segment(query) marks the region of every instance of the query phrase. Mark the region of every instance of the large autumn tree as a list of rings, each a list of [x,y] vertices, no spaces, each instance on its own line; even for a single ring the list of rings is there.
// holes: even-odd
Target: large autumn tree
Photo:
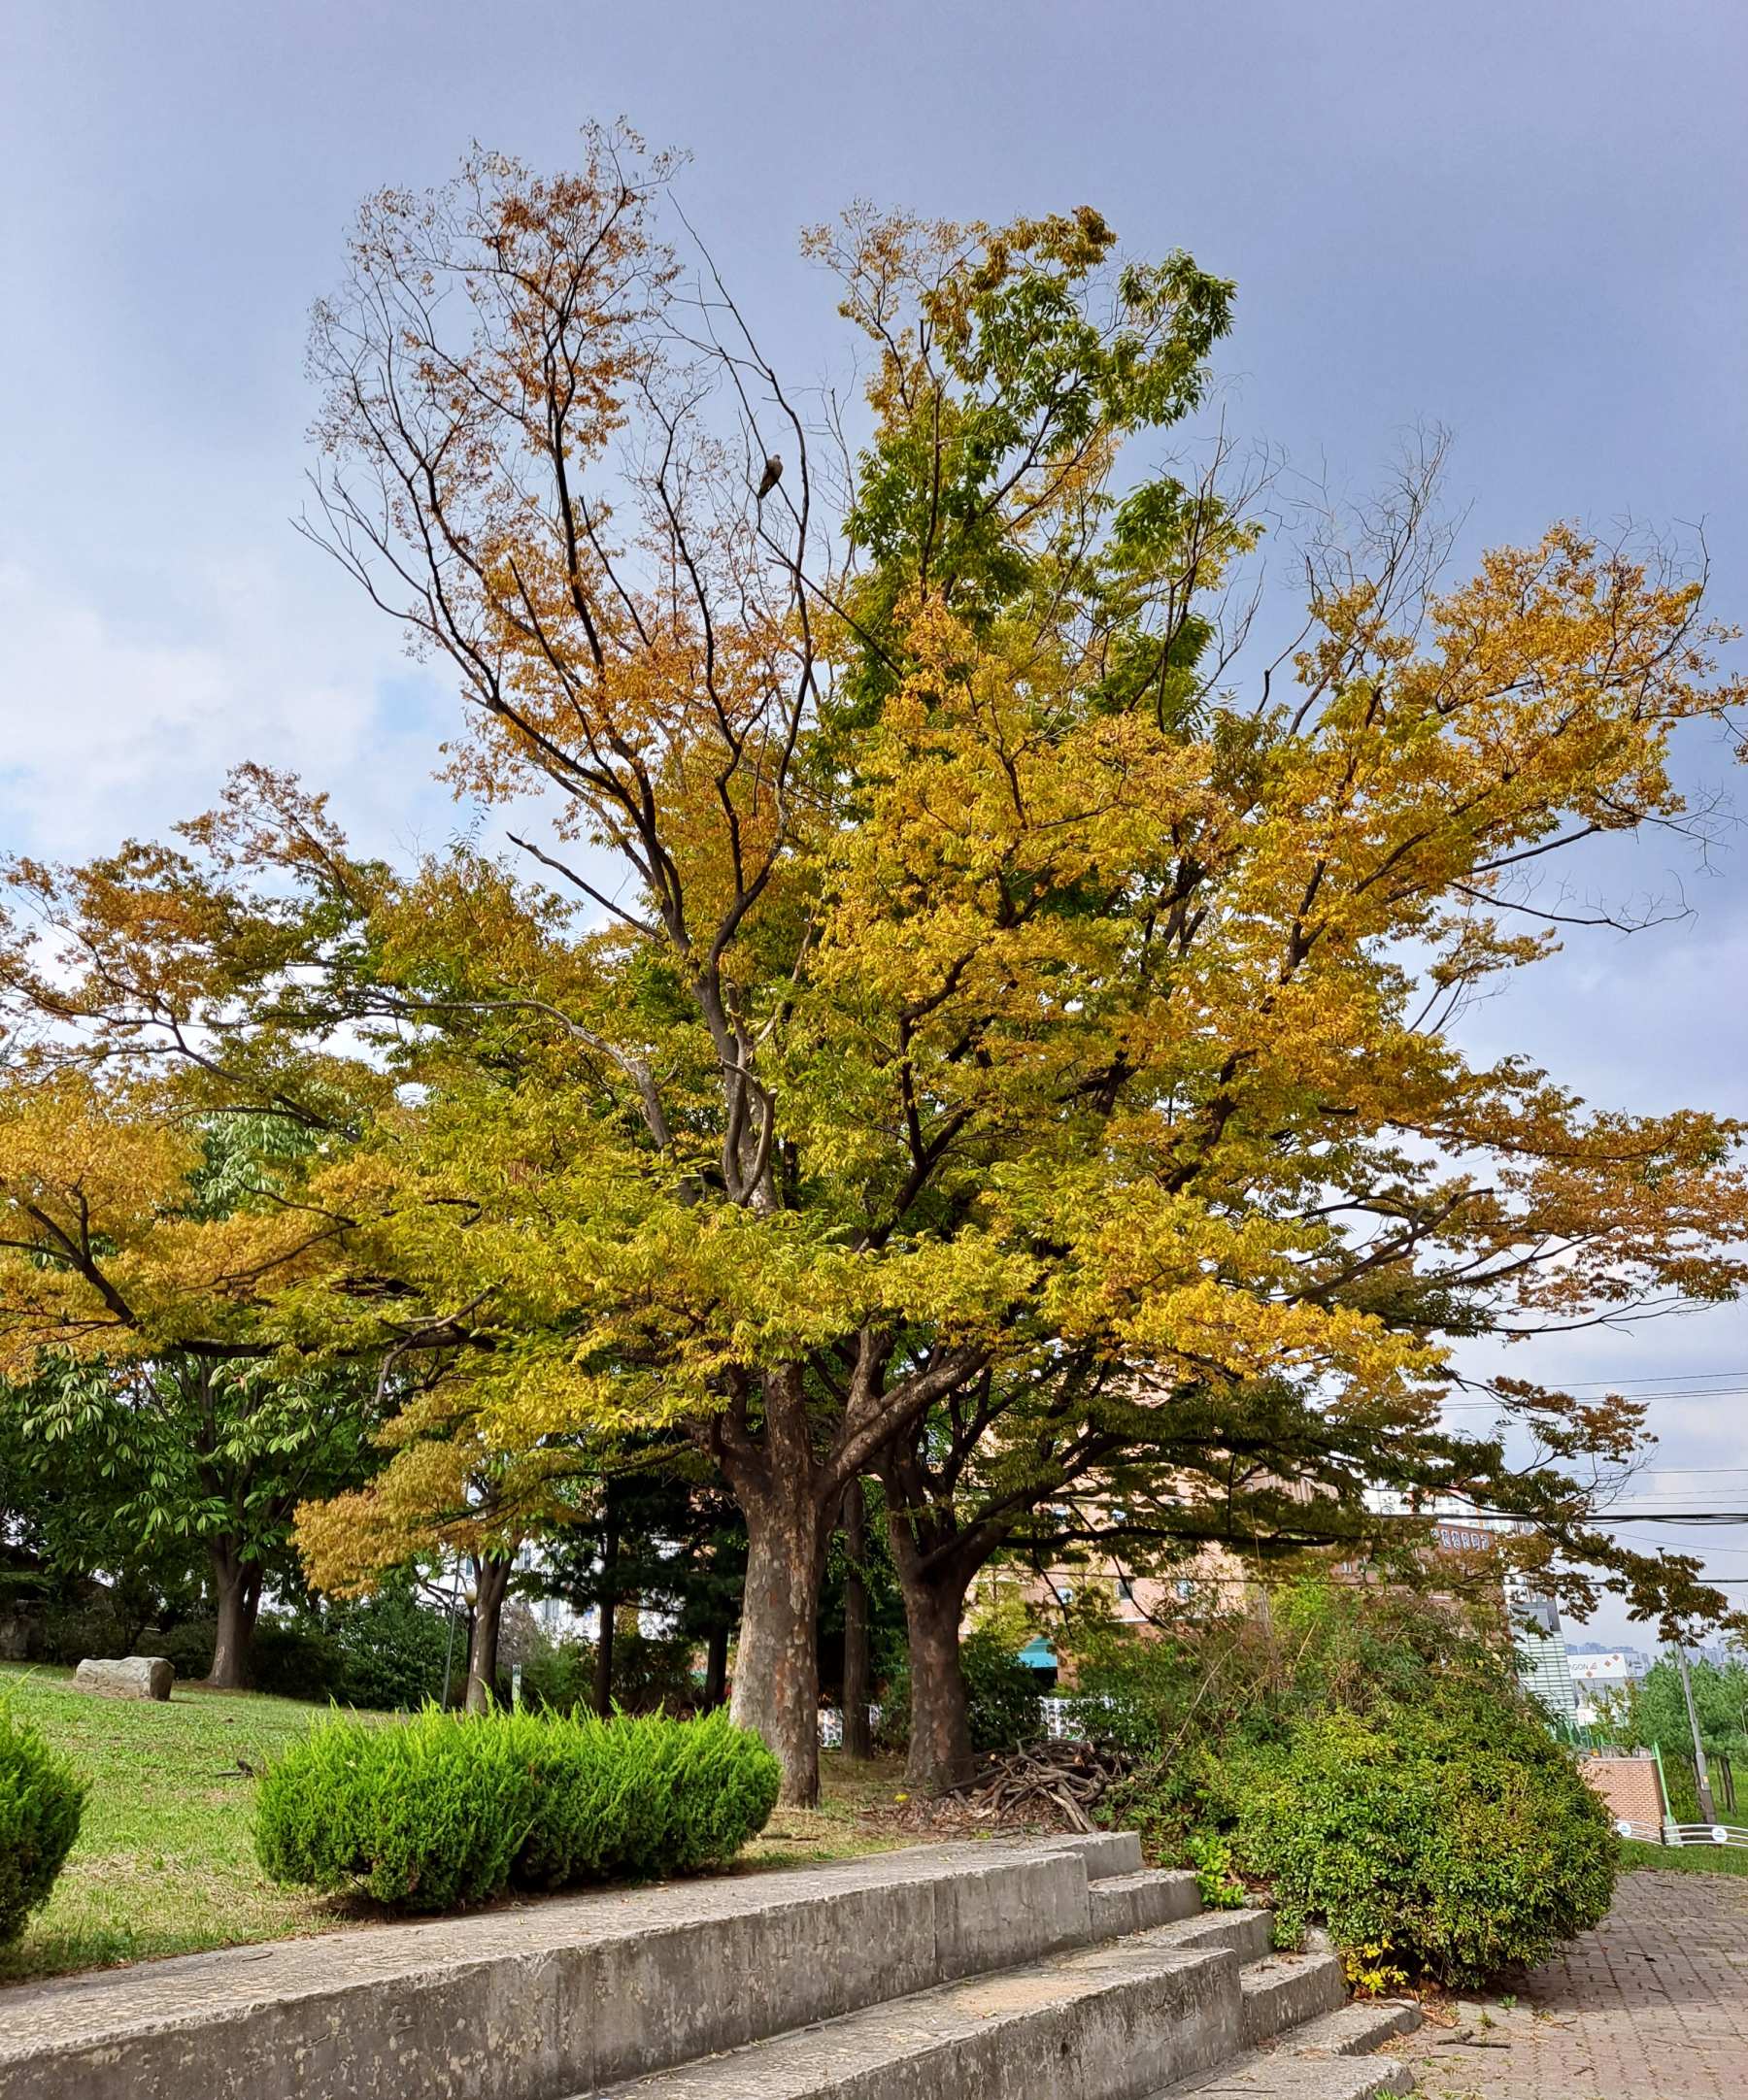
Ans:
[[[1421,504],[1312,568],[1302,645],[1243,685],[1220,609],[1256,534],[1218,482],[1172,472],[1156,440],[1200,403],[1232,291],[1184,256],[1126,264],[1093,210],[985,228],[861,213],[810,240],[873,360],[863,425],[823,440],[707,267],[694,286],[658,239],[664,169],[597,135],[580,173],[548,180],[482,154],[443,190],[367,204],[343,290],[317,312],[320,509],[311,529],[460,684],[452,777],[506,818],[520,869],[459,848],[399,877],[359,869],[281,783],[255,782],[190,839],[213,866],[137,864],[207,1023],[175,1022],[210,1087],[261,1086],[373,1039],[381,1088],[311,1164],[249,1301],[286,1348],[418,1355],[465,1386],[468,1435],[533,1455],[653,1428],[692,1435],[745,1514],[749,1559],[733,1703],[782,1755],[788,1799],[817,1790],[815,1625],[826,1548],[848,1489],[923,1423],[998,1397],[1072,1442],[1162,1409],[1207,1463],[1287,1399],[1282,1466],[1325,1436],[1351,1480],[1387,1455],[1393,1481],[1505,1491],[1504,1441],[1452,1433],[1439,1415],[1453,1337],[1519,1334],[1735,1291],[1747,1201],[1732,1126],[1698,1111],[1640,1118],[1592,1111],[1522,1060],[1471,1064],[1446,1024],[1465,989],[1543,955],[1553,933],[1522,879],[1597,833],[1679,817],[1669,739],[1726,703],[1697,583],[1563,526],[1441,591],[1426,560]],[[1692,1563],[1635,1559],[1584,1527],[1596,1470],[1631,1452],[1637,1420],[1521,1381],[1499,1396],[1541,1439],[1534,1519],[1649,1609],[1692,1588]],[[101,1326],[104,1256],[60,1253],[56,1289]],[[7,1290],[40,1301],[44,1236],[21,1229]],[[79,876],[44,878],[82,928],[89,913]],[[114,1032],[94,984],[84,1026]]]

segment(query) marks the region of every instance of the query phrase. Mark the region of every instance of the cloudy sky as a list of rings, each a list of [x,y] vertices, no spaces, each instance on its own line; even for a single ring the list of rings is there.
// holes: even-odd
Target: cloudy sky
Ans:
[[[1139,252],[1180,246],[1239,284],[1238,324],[1221,358],[1226,420],[1338,490],[1371,486],[1411,425],[1448,424],[1465,548],[1534,534],[1554,516],[1705,529],[1720,612],[1748,615],[1748,285],[1742,199],[1748,195],[1748,13],[1727,0],[1479,0],[1429,10],[1387,0],[670,0],[664,5],[433,0],[10,0],[0,23],[0,203],[7,310],[0,358],[0,844],[77,854],[206,806],[228,765],[247,755],[294,766],[331,788],[344,820],[379,848],[441,840],[457,818],[428,775],[452,701],[287,522],[299,508],[311,401],[301,365],[308,304],[335,279],[348,217],[371,187],[441,181],[471,139],[560,165],[584,118],[626,114],[654,143],[691,150],[681,194],[766,342],[803,378],[842,361],[829,297],[796,251],[795,229],[862,195],[945,216],[996,217],[1092,201]],[[1620,849],[1580,883],[1683,899],[1683,920],[1633,940],[1592,935],[1469,1024],[1477,1049],[1527,1048],[1597,1101],[1645,1109],[1692,1102],[1747,1114],[1748,871],[1733,833],[1704,866],[1667,838]],[[1652,1393],[1665,1472],[1633,1487],[1639,1506],[1748,1506],[1748,1317],[1732,1309],[1545,1346],[1539,1372]],[[1710,1534],[1714,1572],[1748,1585],[1748,1527]],[[1729,750],[1701,736],[1683,758],[1696,785],[1730,783]]]

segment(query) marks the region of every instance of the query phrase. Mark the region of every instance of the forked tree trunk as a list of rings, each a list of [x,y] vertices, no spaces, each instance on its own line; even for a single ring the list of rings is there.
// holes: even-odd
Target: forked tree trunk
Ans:
[[[217,1611],[217,1627],[213,1661],[207,1682],[213,1688],[234,1690],[245,1689],[250,1683],[252,1637],[260,1603],[261,1580],[258,1564],[243,1560],[231,1539],[215,1540],[209,1550]]]
[[[512,1570],[510,1559],[494,1556],[476,1562],[476,1600],[470,1636],[465,1705],[470,1713],[487,1712],[494,1693],[501,1615]]]
[[[960,1659],[959,1629],[965,1586],[954,1578],[941,1583],[902,1579],[910,1659],[910,1738],[905,1779],[914,1791],[936,1792],[966,1778],[973,1763],[967,1691]]]
[[[809,1483],[780,1477],[762,1495],[742,1494],[748,1536],[747,1573],[731,1706],[733,1721],[760,1735],[784,1770],[780,1799],[786,1805],[812,1808],[819,1801],[819,1689],[817,1625],[824,1556],[820,1523]]]
[[[849,1756],[864,1760],[873,1754],[869,1713],[870,1670],[868,1597],[864,1572],[866,1557],[866,1532],[864,1499],[860,1481],[853,1482],[845,1494],[844,1520],[847,1567],[844,1603],[843,1707],[843,1749]]]

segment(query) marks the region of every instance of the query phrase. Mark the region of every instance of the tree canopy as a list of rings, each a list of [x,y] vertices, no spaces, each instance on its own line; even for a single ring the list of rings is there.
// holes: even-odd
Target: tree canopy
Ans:
[[[1445,584],[1424,483],[1311,560],[1299,644],[1251,674],[1228,609],[1260,529],[1220,473],[1187,473],[1160,441],[1202,403],[1234,291],[1183,255],[1126,261],[1096,211],[965,226],[860,210],[806,238],[872,361],[859,429],[794,394],[707,263],[688,275],[661,234],[667,169],[624,135],[593,134],[580,171],[552,179],[481,152],[443,189],[366,203],[342,290],[316,310],[319,510],[308,528],[459,683],[450,777],[505,827],[503,857],[465,842],[400,870],[354,857],[315,795],[255,768],[173,849],[133,845],[82,870],[17,865],[0,966],[16,1034],[0,1084],[0,1350],[17,1377],[59,1356],[377,1363],[434,1426],[536,1475],[580,1446],[674,1427],[696,1440],[746,1516],[749,1558],[734,1706],[783,1756],[789,1798],[813,1795],[819,1583],[846,1488],[931,1420],[997,1395],[979,1463],[1067,1434],[1110,1464],[1142,1450],[1185,1535],[1353,1534],[1368,1484],[1468,1493],[1532,1520],[1569,1598],[1604,1580],[1648,1613],[1723,1611],[1688,1558],[1633,1554],[1589,1523],[1594,1480],[1642,1439],[1640,1411],[1513,1379],[1492,1388],[1524,1439],[1456,1430],[1441,1411],[1461,1340],[1536,1335],[1736,1292],[1748,1202],[1736,1124],[1697,1108],[1641,1116],[1593,1109],[1522,1058],[1471,1061],[1451,1023],[1467,993],[1545,956],[1562,931],[1532,879],[1596,834],[1682,818],[1670,740],[1736,700],[1697,577],[1564,523]],[[287,1166],[211,1216],[193,1200],[203,1118],[222,1112],[303,1133]]]

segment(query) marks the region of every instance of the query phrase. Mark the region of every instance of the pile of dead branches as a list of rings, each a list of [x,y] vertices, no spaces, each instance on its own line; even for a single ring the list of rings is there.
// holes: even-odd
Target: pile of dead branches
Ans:
[[[1113,1783],[1134,1770],[1136,1754],[1111,1743],[1045,1739],[1006,1752],[988,1753],[968,1779],[949,1790],[943,1799],[955,1801],[972,1822],[998,1825],[1044,1823],[1073,1831],[1092,1831],[1095,1826],[1092,1813]]]

